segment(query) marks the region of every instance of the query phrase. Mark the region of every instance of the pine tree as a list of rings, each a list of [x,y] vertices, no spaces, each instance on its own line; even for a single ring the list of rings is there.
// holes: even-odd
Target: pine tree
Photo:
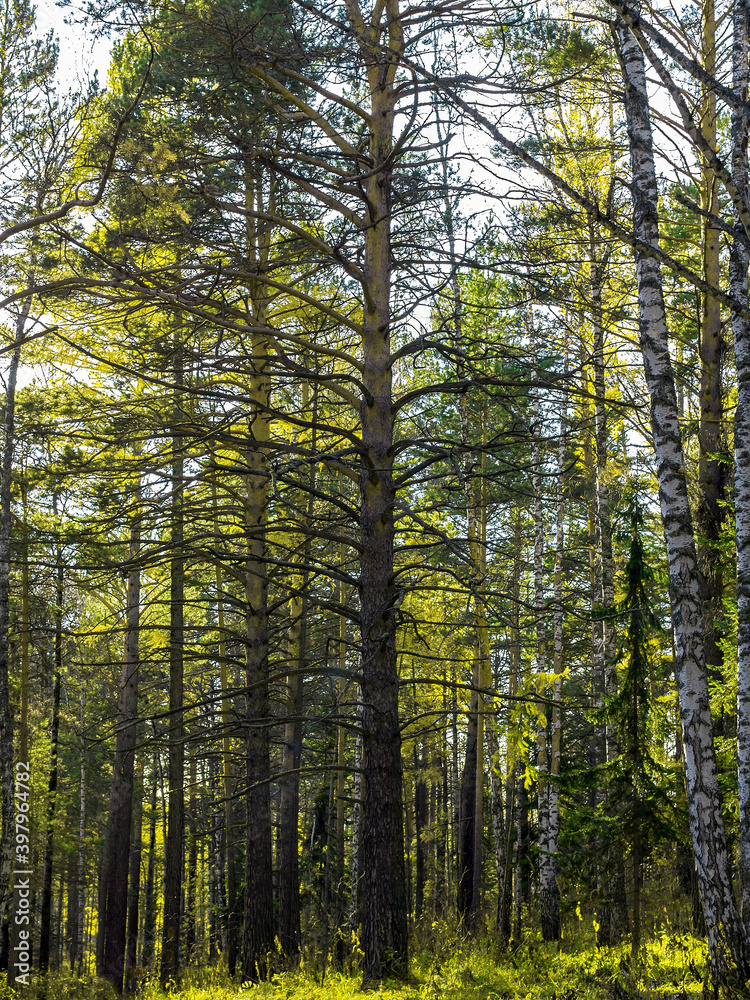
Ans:
[[[627,621],[627,638],[620,657],[622,663],[620,691],[607,705],[608,722],[617,725],[620,753],[609,766],[609,798],[610,819],[619,826],[619,835],[630,855],[632,872],[632,961],[636,964],[640,947],[641,931],[640,911],[644,861],[657,839],[666,838],[673,832],[668,821],[669,806],[665,785],[665,769],[653,756],[648,739],[655,708],[650,695],[650,641],[661,625],[652,607],[647,585],[653,574],[646,561],[641,533],[643,517],[637,492],[634,492],[629,511],[631,537],[628,562],[626,568],[627,590],[619,610],[619,618]]]

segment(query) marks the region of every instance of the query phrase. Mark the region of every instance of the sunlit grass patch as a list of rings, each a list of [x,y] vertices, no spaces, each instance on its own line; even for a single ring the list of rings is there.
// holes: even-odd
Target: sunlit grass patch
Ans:
[[[364,995],[359,975],[333,971],[330,962],[312,961],[293,971],[279,971],[267,982],[257,985],[230,980],[225,970],[206,966],[188,971],[180,989],[162,990],[156,976],[140,978],[137,1000],[246,1000],[358,1000],[370,994],[384,1000],[629,1000],[688,1000],[703,996],[707,980],[707,950],[704,942],[689,935],[666,931],[643,945],[637,969],[632,967],[629,945],[599,949],[582,936],[565,941],[562,947],[543,943],[538,937],[528,936],[518,948],[498,955],[492,942],[472,943],[447,930],[436,939],[432,948],[413,956],[410,979],[406,982],[386,981]],[[0,1000],[111,1000],[116,996],[108,984],[90,977],[79,978],[68,974],[53,974],[45,980],[37,977],[32,986],[14,993],[8,986],[0,987]]]

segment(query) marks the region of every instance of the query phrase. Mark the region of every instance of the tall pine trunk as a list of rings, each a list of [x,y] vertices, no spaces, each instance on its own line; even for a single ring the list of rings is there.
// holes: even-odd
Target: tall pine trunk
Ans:
[[[48,785],[48,793],[41,901],[39,949],[39,970],[45,972],[49,969],[51,950],[53,880],[54,842],[55,819],[57,803],[59,730],[62,664],[62,630],[63,570],[61,551],[58,543],[57,554],[55,601],[54,677],[50,731],[50,765]],[[56,496],[53,500],[53,508],[56,512]]]
[[[128,907],[125,961],[125,992],[133,992],[137,984],[135,973],[137,962],[137,949],[140,908],[140,879],[142,846],[143,782],[143,765],[140,761],[134,789],[133,819],[131,836],[128,879]]]
[[[124,652],[118,701],[117,729],[113,777],[109,813],[109,836],[105,858],[107,891],[105,905],[103,962],[100,974],[109,981],[118,993],[123,987],[132,815],[133,811],[134,773],[140,666],[139,651],[140,604],[140,569],[137,562],[140,550],[140,486],[136,485],[132,493],[134,511],[131,520],[129,552],[130,565],[127,581]]]
[[[397,0],[385,0],[385,18],[360,31],[358,39],[369,82],[370,110],[369,160],[372,165],[365,180],[364,283],[362,330],[362,380],[365,392],[361,402],[360,537],[361,551],[360,602],[365,799],[362,829],[363,845],[362,913],[363,983],[367,985],[388,975],[406,975],[408,964],[407,911],[403,823],[403,789],[396,640],[395,604],[398,596],[394,582],[395,492],[393,473],[394,422],[391,347],[391,184],[397,60],[404,47]],[[361,15],[350,1],[350,19],[361,22]]]
[[[253,371],[250,390],[252,402],[246,458],[246,562],[245,566],[247,717],[246,756],[247,793],[246,800],[246,849],[245,860],[243,978],[253,982],[265,979],[268,973],[268,955],[274,944],[272,845],[270,786],[270,730],[271,718],[268,684],[268,630],[266,542],[270,485],[269,479],[270,407],[269,341],[258,331],[264,327],[266,306],[262,288],[253,286],[250,291],[253,313],[251,320],[254,330],[252,337]],[[267,266],[267,239],[248,221],[247,250],[250,264],[255,271]],[[261,184],[247,174],[245,180],[245,195],[249,209],[263,213]]]
[[[11,529],[11,483],[15,434],[15,393],[22,346],[32,299],[28,295],[16,324],[14,349],[12,353],[6,383],[4,438],[0,471],[0,784],[2,788],[2,802],[0,810],[0,929],[8,919],[10,901],[10,877],[12,864],[15,805],[15,779],[13,763],[13,729],[9,686]],[[9,968],[9,981],[13,981],[13,970],[9,954],[5,952],[6,936],[0,933],[0,968]],[[10,934],[10,944],[14,944],[14,935]],[[33,283],[33,273],[29,278],[29,283]]]
[[[699,337],[700,369],[699,465],[698,469],[699,489],[696,513],[696,526],[699,538],[698,556],[703,582],[702,606],[704,651],[709,678],[718,683],[723,681],[723,656],[720,643],[723,612],[723,592],[722,555],[718,544],[724,522],[725,483],[727,469],[722,386],[723,327],[719,300],[705,291],[701,296],[701,311]],[[721,281],[720,249],[721,231],[708,215],[720,215],[718,178],[709,165],[701,163],[700,204],[706,214],[701,220],[702,276],[709,285],[719,288]],[[702,0],[702,66],[712,77],[716,75],[716,14],[714,0]],[[717,105],[715,91],[705,84],[702,88],[701,131],[711,149],[717,149]],[[714,722],[717,733],[722,735],[726,722],[722,714]]]
[[[157,810],[157,790],[158,764],[156,753],[152,761],[151,780],[151,789],[149,815],[149,827],[148,854],[144,892],[143,919],[143,935],[142,966],[149,969],[155,958],[156,926],[157,910],[155,888]]]
[[[172,417],[171,514],[169,671],[168,781],[167,804],[167,829],[164,857],[164,900],[160,978],[162,985],[179,982],[182,909],[182,887],[184,840],[184,637],[184,590],[185,568],[184,541],[184,441],[182,399],[184,383],[183,350],[177,331],[173,349],[174,409]]]
[[[309,532],[304,532],[300,555],[302,566],[293,583],[294,591],[290,606],[289,649],[290,672],[287,681],[287,720],[284,727],[284,742],[282,754],[282,771],[284,776],[280,784],[279,823],[279,939],[284,954],[292,958],[299,954],[301,933],[300,921],[299,824],[299,770],[302,752],[304,675],[307,647],[308,585],[309,578],[310,538]],[[306,507],[306,527],[312,526],[314,514],[315,464],[311,462]],[[317,392],[312,411],[313,427],[310,444],[312,453],[316,453]],[[302,413],[307,415],[310,404],[310,389],[307,380],[302,386]]]

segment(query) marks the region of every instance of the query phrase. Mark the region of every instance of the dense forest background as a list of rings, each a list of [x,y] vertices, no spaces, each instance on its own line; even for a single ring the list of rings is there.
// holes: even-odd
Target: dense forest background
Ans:
[[[0,493],[0,964],[19,988],[49,969],[103,977],[120,993],[154,979],[173,988],[209,965],[250,984],[295,967],[357,971],[366,985],[409,976],[411,955],[484,941],[501,957],[538,941],[627,948],[634,969],[655,937],[706,939],[710,980],[738,991],[750,980],[750,375],[747,0],[674,5],[585,2],[581,7],[460,0],[401,7],[397,0],[100,2],[68,13],[81,27],[113,38],[109,79],[72,90],[59,75],[56,39],[39,35],[28,0],[0,4],[0,188],[4,393]]]

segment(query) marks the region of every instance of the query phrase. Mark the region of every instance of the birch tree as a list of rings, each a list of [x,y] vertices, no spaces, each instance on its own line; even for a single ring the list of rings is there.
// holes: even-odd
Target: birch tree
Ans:
[[[658,190],[648,101],[644,55],[629,27],[620,20],[615,33],[622,63],[632,176],[634,231],[639,242],[636,254],[639,308],[639,337],[651,407],[651,423],[657,462],[660,500],[668,556],[670,591],[687,785],[689,819],[714,972],[719,981],[744,982],[750,974],[744,936],[733,894],[720,796],[702,636],[701,595],[692,517],[688,497],[674,379],[668,345],[668,331],[659,260],[645,248],[658,248]]]

